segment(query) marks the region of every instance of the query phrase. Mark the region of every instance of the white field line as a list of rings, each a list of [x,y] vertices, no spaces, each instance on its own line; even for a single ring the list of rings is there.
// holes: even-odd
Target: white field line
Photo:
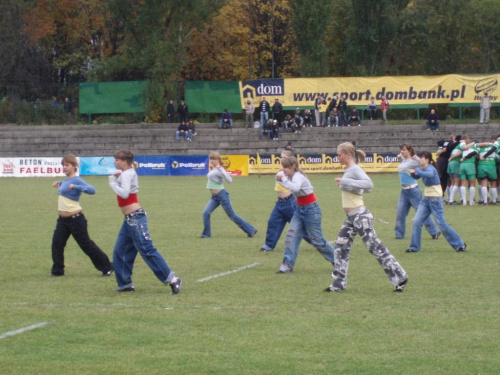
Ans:
[[[258,266],[260,264],[258,263],[251,263],[253,264],[246,265],[234,270],[229,271],[214,275],[203,278],[196,281],[197,282],[203,282],[208,281],[212,279],[238,272],[243,270],[246,269]]]
[[[48,322],[42,322],[27,327],[21,328],[20,329],[4,333],[5,334],[0,335],[0,339],[4,339],[4,338],[18,334],[34,329],[42,327],[48,324]]]

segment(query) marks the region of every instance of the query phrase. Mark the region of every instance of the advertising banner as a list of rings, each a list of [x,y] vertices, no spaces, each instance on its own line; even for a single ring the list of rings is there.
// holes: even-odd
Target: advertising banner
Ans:
[[[0,177],[52,177],[65,176],[61,162],[62,158],[60,157],[25,157],[21,158],[17,157],[9,157],[7,158],[0,158]]]
[[[80,157],[80,175],[84,176],[91,175],[111,175],[115,173],[116,169],[114,165],[114,157]]]
[[[296,155],[300,167],[306,174],[319,173],[342,173],[346,168],[339,163],[337,154],[317,154],[313,155],[301,154]],[[397,172],[397,168],[400,163],[396,154],[388,153],[381,154],[373,153],[367,153],[365,162],[358,164],[367,172]],[[248,164],[249,168],[249,174],[275,174],[281,169],[280,154],[254,154],[250,155]]]
[[[230,175],[245,176],[249,176],[249,159],[248,155],[222,155],[223,166]]]
[[[489,92],[492,102],[499,102],[500,90],[498,86],[500,74],[484,75],[454,75],[428,76],[402,76],[307,78],[267,79],[244,81],[239,81],[241,105],[243,109],[248,99],[252,100],[257,108],[263,96],[272,103],[277,97],[284,107],[311,107],[319,96],[323,97],[329,102],[333,96],[345,97],[349,106],[367,105],[373,96],[378,105],[384,95],[391,105],[439,104],[456,103],[478,103],[485,92]]]
[[[168,156],[168,175],[175,176],[205,176],[208,172],[208,168],[209,163],[208,156],[189,156]]]
[[[138,163],[137,174],[140,176],[165,176],[168,174],[169,156],[137,156],[133,159]]]

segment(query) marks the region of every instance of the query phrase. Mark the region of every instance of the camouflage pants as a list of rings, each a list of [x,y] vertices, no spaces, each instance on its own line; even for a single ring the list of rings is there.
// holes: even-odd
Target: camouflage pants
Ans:
[[[347,214],[346,219],[339,232],[338,237],[335,243],[335,264],[333,276],[332,288],[336,290],[344,290],[347,282],[347,276],[351,246],[356,235],[360,235],[367,249],[377,260],[393,285],[395,285],[408,278],[407,274],[394,257],[380,240],[379,240],[373,227],[373,217],[370,211],[363,206]]]

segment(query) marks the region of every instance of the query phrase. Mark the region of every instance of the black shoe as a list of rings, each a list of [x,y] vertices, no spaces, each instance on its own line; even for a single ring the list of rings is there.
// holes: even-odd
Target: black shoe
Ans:
[[[113,263],[111,263],[111,269],[106,271],[103,271],[102,274],[103,277],[107,277],[111,275],[112,274],[114,270],[113,265]]]
[[[135,292],[135,287],[133,286],[132,286],[125,288],[121,289],[117,289],[118,292]]]
[[[259,252],[270,252],[275,250],[273,249],[267,249],[263,247],[261,248],[260,248]]]
[[[172,290],[172,294],[174,294],[174,295],[179,293],[181,288],[182,280],[181,278],[177,278],[176,282],[172,283],[172,282],[169,284]]]
[[[435,240],[436,240],[440,237],[441,233],[442,232],[437,232],[436,234],[432,235],[432,239]]]
[[[50,276],[53,277],[57,277],[64,276],[64,273],[51,273]]]
[[[258,232],[257,229],[251,234],[248,234],[248,238],[249,236],[250,238],[255,236],[257,233]]]
[[[406,253],[416,253],[419,251],[409,248],[406,250]]]
[[[467,247],[466,243],[464,241],[464,245],[455,251],[460,252],[465,252]]]
[[[342,291],[338,289],[334,289],[332,285],[329,286],[322,291],[327,292],[340,292]]]
[[[409,279],[408,278],[398,284],[395,289],[394,292],[403,292],[403,290],[408,282]]]
[[[402,240],[405,238],[399,237],[395,237],[395,240]]]

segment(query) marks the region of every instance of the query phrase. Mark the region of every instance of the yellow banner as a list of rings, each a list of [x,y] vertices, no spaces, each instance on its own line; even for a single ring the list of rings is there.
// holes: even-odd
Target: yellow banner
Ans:
[[[230,175],[245,176],[249,175],[249,155],[221,155],[222,160],[223,162],[223,166]]]
[[[371,97],[375,97],[375,103],[380,104],[381,96],[385,96],[391,105],[440,104],[453,103],[478,103],[485,91],[491,96],[492,102],[499,102],[500,90],[498,86],[500,74],[484,75],[457,75],[453,74],[438,76],[395,76],[373,77],[353,77],[266,79],[239,82],[241,103],[243,109],[248,99],[252,100],[257,107],[264,96],[272,104],[277,97],[284,107],[311,107],[317,97],[321,96],[329,102],[335,95],[345,97],[349,106],[362,105],[368,105]]]
[[[340,164],[336,154],[328,154],[306,155],[297,154],[296,156],[299,162],[299,166],[306,174],[317,173],[342,173],[345,167]],[[280,154],[254,154],[249,156],[248,165],[248,170],[249,174],[276,174],[281,168]],[[365,162],[359,164],[365,171],[374,173],[379,172],[397,172],[398,165],[400,164],[396,154],[387,154],[367,153]]]

